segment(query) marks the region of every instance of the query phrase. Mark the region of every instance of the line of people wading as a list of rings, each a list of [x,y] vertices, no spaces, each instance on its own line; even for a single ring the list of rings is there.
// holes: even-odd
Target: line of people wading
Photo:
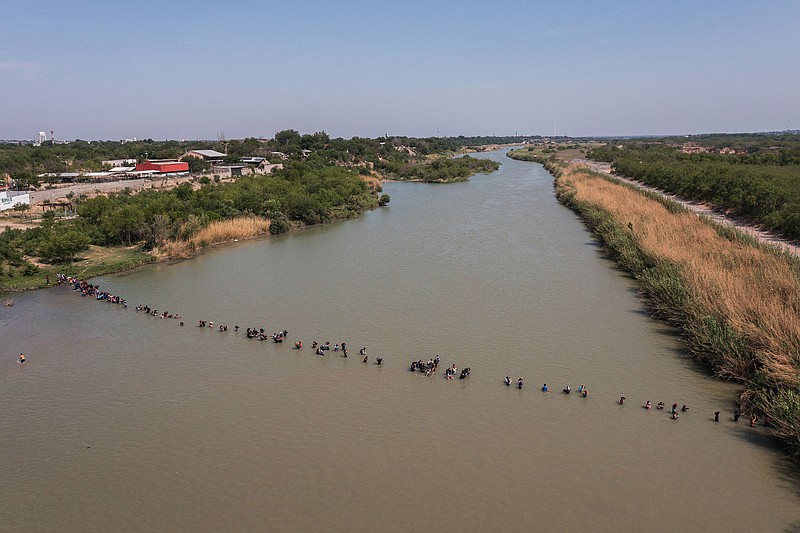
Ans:
[[[127,309],[127,301],[120,296],[99,289],[99,285],[89,283],[85,280],[58,273],[57,278],[58,285],[67,284],[71,285],[73,290],[79,291],[82,297],[93,297],[97,300],[120,305]],[[270,334],[263,328],[249,326],[246,330],[246,338],[262,341],[271,340],[275,343],[282,343],[288,338],[288,330],[283,330]],[[421,373],[429,377],[434,375],[440,363],[440,358],[438,354],[426,362],[422,359],[412,361],[408,371]],[[341,357],[348,357],[348,350],[346,342],[336,343],[332,346],[330,342],[319,343],[315,340],[312,345],[315,355],[324,356],[330,351],[341,354]],[[160,313],[146,304],[140,304],[135,307],[136,312],[165,319],[182,319],[181,315],[167,311]],[[445,379],[453,380],[458,371],[455,362],[445,370]],[[209,320],[198,320],[198,327],[214,329],[214,322]],[[678,404],[674,403],[670,411],[670,417],[674,420],[679,419]],[[471,372],[470,366],[460,371],[459,379],[463,380],[470,376]],[[588,398],[588,388],[582,384],[577,391],[582,398]],[[369,362],[365,346],[358,351],[363,363]],[[754,413],[750,413],[750,427],[755,427],[759,417]],[[519,377],[516,382],[517,389],[523,390],[525,378]],[[737,423],[742,414],[738,407],[733,414],[733,421]],[[512,384],[512,379],[507,375],[502,382],[509,388]],[[20,352],[17,362],[23,365],[26,361],[26,356]],[[771,427],[771,419],[766,415],[763,420],[764,427]],[[218,331],[226,333],[229,329],[228,325],[218,325]],[[296,340],[293,347],[299,350],[304,346],[301,340]],[[641,406],[648,410],[652,409],[652,403],[648,400]],[[714,411],[714,422],[720,422],[720,411]],[[548,394],[551,390],[545,382],[540,389]],[[655,410],[665,410],[664,402],[658,402]],[[569,394],[573,391],[569,385],[562,389],[562,393]],[[383,359],[377,356],[375,365],[382,365]],[[621,396],[618,403],[623,406],[627,397]],[[685,403],[679,411],[686,413],[689,409]],[[238,333],[240,326],[234,325],[233,331]],[[183,327],[185,322],[181,321],[178,326]]]

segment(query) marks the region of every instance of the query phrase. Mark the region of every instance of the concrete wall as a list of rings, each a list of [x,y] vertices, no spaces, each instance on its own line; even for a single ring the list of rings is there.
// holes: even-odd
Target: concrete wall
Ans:
[[[0,211],[10,209],[19,204],[31,204],[29,193],[16,194],[10,191],[0,191]]]

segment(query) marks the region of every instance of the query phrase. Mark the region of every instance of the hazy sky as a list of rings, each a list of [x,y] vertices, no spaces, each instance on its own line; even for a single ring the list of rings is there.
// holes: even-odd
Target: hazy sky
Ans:
[[[54,130],[57,139],[116,139],[129,138],[180,139],[266,137],[289,127],[305,133],[324,130],[335,137],[398,135],[422,136],[515,134],[618,135],[669,134],[800,129],[800,3],[796,1],[503,1],[258,1],[0,1],[0,139],[31,139],[39,130]]]

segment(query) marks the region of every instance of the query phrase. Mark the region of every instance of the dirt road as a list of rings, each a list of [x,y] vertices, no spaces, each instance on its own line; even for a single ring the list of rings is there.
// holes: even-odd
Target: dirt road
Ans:
[[[56,186],[54,188],[30,192],[31,204],[30,214],[21,216],[11,210],[3,211],[0,215],[0,231],[3,231],[6,227],[14,229],[27,229],[38,225],[38,217],[43,211],[45,202],[52,202],[62,198],[66,198],[71,193],[76,196],[84,194],[89,197],[121,191],[128,189],[134,191],[149,189],[170,189],[186,182],[192,182],[193,178],[189,176],[176,176],[178,177],[133,179],[108,182],[65,184]]]
[[[795,256],[800,257],[800,245],[752,225],[739,221],[727,216],[713,206],[708,204],[683,199],[671,193],[647,185],[643,183],[614,174],[609,164],[583,159],[574,159],[572,162],[598,172],[611,176],[620,181],[650,192],[659,194],[683,205],[699,215],[706,216],[721,224],[733,227],[745,234],[753,237],[759,241],[776,247]]]
[[[115,181],[111,182],[83,183],[61,186],[51,189],[33,192],[31,194],[31,203],[35,205],[65,197],[70,193],[77,195],[84,194],[91,196],[121,191],[127,188],[131,190],[172,188],[182,183],[192,181],[192,177],[186,176],[157,179],[136,179]]]

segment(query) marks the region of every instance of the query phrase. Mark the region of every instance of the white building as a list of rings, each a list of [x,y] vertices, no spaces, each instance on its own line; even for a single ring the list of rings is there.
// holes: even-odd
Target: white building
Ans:
[[[112,168],[117,167],[124,167],[137,164],[137,159],[115,159],[113,160],[107,160],[101,161],[102,164],[108,166]]]
[[[0,211],[14,208],[17,204],[30,204],[30,194],[16,191],[0,191]]]
[[[181,159],[185,161],[187,157],[193,157],[207,161],[214,162],[219,162],[223,160],[226,156],[226,154],[213,150],[191,150],[184,154]]]

